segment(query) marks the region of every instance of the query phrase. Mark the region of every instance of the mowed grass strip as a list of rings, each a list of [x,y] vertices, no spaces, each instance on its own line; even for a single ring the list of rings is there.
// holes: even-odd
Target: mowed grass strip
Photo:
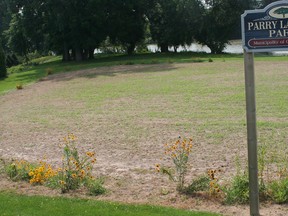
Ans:
[[[145,205],[128,205],[106,202],[91,200],[79,199],[59,198],[55,198],[39,196],[31,196],[19,195],[12,193],[6,193],[0,192],[0,216],[14,216],[18,215],[25,216],[47,216],[56,215],[63,216],[67,215],[72,216],[138,216],[206,216],[217,216],[218,214],[181,210],[170,208],[160,207]]]
[[[8,91],[15,89],[16,85],[20,84],[25,85],[35,82],[47,75],[47,71],[50,70],[54,74],[60,73],[106,66],[121,65],[148,64],[175,63],[188,63],[207,62],[210,60],[215,61],[238,60],[242,60],[244,56],[237,54],[227,54],[217,55],[201,53],[155,53],[139,54],[131,56],[121,54],[117,55],[111,55],[99,54],[92,60],[81,62],[62,62],[60,56],[48,56],[33,60],[32,61],[31,65],[21,65],[10,68],[8,70],[9,77],[4,80],[0,80],[0,95]],[[284,56],[277,57],[261,56],[261,55],[256,58],[267,61],[284,61],[288,58]]]

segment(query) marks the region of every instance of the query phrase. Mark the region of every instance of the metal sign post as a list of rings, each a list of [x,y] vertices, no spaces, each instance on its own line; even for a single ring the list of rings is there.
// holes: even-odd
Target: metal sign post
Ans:
[[[259,191],[258,180],[257,145],[257,137],[256,114],[256,103],[255,90],[254,67],[254,53],[244,51],[245,73],[245,80],[246,102],[246,107],[247,129],[248,153],[249,175],[249,187],[250,209],[250,216],[259,216]]]
[[[241,16],[242,34],[242,40],[244,51],[245,75],[246,106],[247,128],[248,155],[249,175],[249,187],[250,209],[250,216],[259,216],[259,196],[258,173],[257,146],[257,137],[256,114],[255,84],[254,73],[254,52],[266,52],[288,50],[288,0],[284,0],[270,4],[263,9],[259,10],[251,10],[247,11]]]

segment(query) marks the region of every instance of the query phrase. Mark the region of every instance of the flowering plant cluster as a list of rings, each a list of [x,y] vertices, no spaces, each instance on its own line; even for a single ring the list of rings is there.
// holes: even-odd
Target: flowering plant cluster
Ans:
[[[221,192],[218,182],[218,178],[216,177],[216,173],[219,172],[221,172],[221,170],[219,170],[210,169],[207,173],[210,179],[209,188],[209,192],[211,196],[215,196],[216,198],[218,197],[220,192]]]
[[[6,171],[10,178],[11,179],[15,181],[22,180],[28,180],[30,179],[29,174],[28,174],[31,169],[33,169],[33,167],[28,161],[24,160],[11,160],[13,161],[6,166]]]
[[[76,189],[85,184],[89,179],[93,179],[92,172],[93,165],[96,161],[95,152],[86,152],[86,154],[81,156],[78,151],[76,144],[77,137],[73,134],[69,134],[68,136],[64,137],[63,143],[59,146],[63,147],[62,168],[59,173],[61,189],[63,193],[68,191],[72,189]]]
[[[46,162],[40,161],[40,166],[32,169],[30,169],[29,176],[31,178],[29,182],[32,184],[43,184],[48,181],[53,177],[57,175],[58,173],[57,171],[52,169],[51,165],[47,164]]]
[[[168,158],[172,160],[174,165],[174,169],[168,169],[164,167],[159,164],[156,164],[156,171],[161,173],[166,174],[170,177],[170,179],[178,183],[177,188],[178,190],[182,191],[184,186],[185,180],[185,176],[187,172],[187,165],[190,154],[192,151],[193,144],[192,143],[192,138],[187,139],[179,137],[174,143],[170,144],[168,144],[168,143],[164,145],[165,150],[165,154]]]
[[[29,182],[30,184],[37,185],[37,184],[49,186],[55,188],[60,188],[62,193],[68,192],[70,190],[74,190],[82,186],[86,187],[91,195],[97,195],[105,193],[106,189],[102,186],[103,184],[103,179],[95,179],[92,175],[92,169],[94,164],[96,160],[95,152],[89,151],[83,154],[80,154],[77,148],[76,143],[77,137],[73,134],[68,134],[68,136],[65,136],[60,146],[63,150],[62,167],[57,169],[53,169],[51,165],[41,160],[38,165],[33,165],[27,161],[23,160],[19,161],[18,160],[14,161],[14,160],[6,167],[6,171],[11,179],[16,181],[19,180],[24,180]]]

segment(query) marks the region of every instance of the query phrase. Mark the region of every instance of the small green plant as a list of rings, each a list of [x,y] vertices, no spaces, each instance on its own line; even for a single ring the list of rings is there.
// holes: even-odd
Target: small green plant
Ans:
[[[17,84],[16,87],[17,90],[19,90],[23,89],[23,85],[21,84]]]
[[[208,62],[212,63],[210,62],[213,62],[213,59],[209,58],[208,61]]]
[[[229,204],[236,204],[234,203],[240,204],[244,204],[248,203],[249,199],[249,183],[248,176],[245,174],[238,174],[240,175],[236,175],[232,180],[232,182],[231,186],[227,188],[223,188],[224,192],[226,193],[226,197],[225,198],[224,203]]]
[[[52,68],[46,68],[45,71],[47,76],[52,75],[54,71]]]
[[[181,139],[181,137],[179,137],[174,143],[170,144],[165,144],[165,154],[166,154],[168,158],[172,160],[174,164],[174,168],[172,169],[166,168],[162,166],[159,165],[161,164],[156,164],[156,171],[168,175],[170,179],[177,183],[177,190],[180,191],[184,190],[185,176],[187,172],[187,165],[190,153],[191,153],[193,145],[192,144],[192,138],[188,139]]]
[[[288,178],[282,178],[284,179],[276,180],[272,182],[268,185],[268,196],[275,202],[280,204],[283,203],[288,203]]]
[[[204,191],[210,190],[209,189],[210,178],[209,177],[205,175],[206,176],[201,176],[193,180],[192,182],[189,186],[185,187],[184,191],[183,191],[184,193],[192,195],[193,194],[197,192]]]
[[[86,183],[85,184],[85,185],[87,188],[90,196],[91,195],[95,196],[100,195],[106,193],[106,188],[103,187],[104,181],[104,179],[103,178],[100,178],[96,179],[88,179]]]

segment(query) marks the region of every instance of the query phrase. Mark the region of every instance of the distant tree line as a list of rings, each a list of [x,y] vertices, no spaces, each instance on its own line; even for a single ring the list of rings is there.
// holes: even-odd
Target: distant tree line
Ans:
[[[99,47],[107,38],[112,45],[121,45],[128,54],[132,54],[137,46],[145,41],[149,40],[159,46],[162,52],[167,52],[169,47],[174,47],[175,52],[180,45],[189,45],[194,41],[209,47],[212,53],[221,53],[230,39],[239,31],[240,35],[240,16],[244,10],[263,6],[272,1],[246,0],[129,0],[0,0],[0,31],[3,49],[8,55],[14,53],[28,59],[28,53],[37,52],[44,55],[50,51],[63,55],[63,61],[75,60],[80,61],[93,58],[95,49]]]

